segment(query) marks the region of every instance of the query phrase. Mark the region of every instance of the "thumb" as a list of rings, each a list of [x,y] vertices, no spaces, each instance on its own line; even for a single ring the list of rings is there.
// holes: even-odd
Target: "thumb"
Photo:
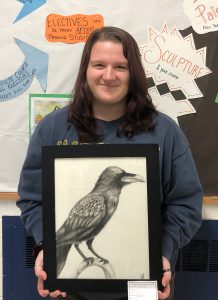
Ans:
[[[171,277],[171,272],[167,273],[164,273],[162,279],[162,283],[163,287],[165,287],[169,285]]]
[[[47,276],[45,270],[44,272],[43,263],[43,250],[41,250],[38,255],[35,262],[35,274],[36,276],[42,278],[40,279],[46,280]]]

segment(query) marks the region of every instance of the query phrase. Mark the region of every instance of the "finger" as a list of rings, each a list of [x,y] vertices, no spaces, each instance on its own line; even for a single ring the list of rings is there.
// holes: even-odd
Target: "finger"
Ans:
[[[47,273],[45,271],[41,270],[35,270],[35,273],[37,277],[44,281],[47,279]]]
[[[61,291],[59,290],[57,290],[53,292],[50,292],[49,296],[50,294],[50,297],[55,298],[56,298],[61,295]]]
[[[66,292],[61,292],[61,295],[64,299],[66,296]]]
[[[39,276],[44,278],[44,277],[46,274],[43,269],[43,258],[41,253],[40,252],[35,262],[35,268],[34,266],[35,274],[38,278]],[[45,277],[44,281],[46,279]]]
[[[166,272],[164,273],[163,274],[162,281],[162,285],[164,288],[162,292],[160,291],[158,291],[159,299],[164,299],[168,298],[168,297],[170,294],[170,286],[171,272]]]
[[[162,279],[162,283],[163,287],[167,287],[165,286],[169,285],[169,283],[171,279],[171,272],[165,272],[163,275]]]
[[[35,275],[38,277],[43,270],[42,266],[35,264],[34,271],[35,269]]]
[[[58,290],[57,290],[53,292],[48,293],[50,294],[48,295],[53,298],[55,298],[59,296],[63,297],[64,299],[67,295],[66,292],[62,292]]]
[[[49,291],[47,290],[43,290],[45,289],[41,290],[38,290],[39,295],[42,297],[47,297],[49,295]]]
[[[165,299],[169,297],[170,293],[170,285],[169,284],[167,285],[166,286],[163,291],[164,292],[158,291],[158,298],[162,300],[163,299]]]
[[[40,296],[45,297],[47,297],[49,293],[49,291],[44,289],[44,280],[39,277],[38,278],[37,286],[38,294],[39,292]]]

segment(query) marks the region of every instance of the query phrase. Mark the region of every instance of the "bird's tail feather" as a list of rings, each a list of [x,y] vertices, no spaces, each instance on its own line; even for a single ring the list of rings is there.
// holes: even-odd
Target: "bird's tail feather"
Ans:
[[[61,272],[65,265],[68,253],[72,245],[60,245],[62,246],[57,246],[56,251],[57,270],[57,277],[59,276]]]

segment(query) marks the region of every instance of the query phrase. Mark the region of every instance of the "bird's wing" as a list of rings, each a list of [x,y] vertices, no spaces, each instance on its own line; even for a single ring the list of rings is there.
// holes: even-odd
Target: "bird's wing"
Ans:
[[[57,245],[61,245],[61,244],[70,242],[71,243],[78,241],[78,242],[86,239],[86,236],[90,234],[95,227],[99,225],[99,224],[103,219],[105,215],[106,211],[105,200],[104,196],[97,194],[90,193],[79,201],[76,204],[72,209],[68,217],[60,229],[56,233],[56,237]]]

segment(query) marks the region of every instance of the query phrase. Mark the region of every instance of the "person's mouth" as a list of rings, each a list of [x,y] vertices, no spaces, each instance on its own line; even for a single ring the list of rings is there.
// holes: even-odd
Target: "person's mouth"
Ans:
[[[100,85],[106,88],[115,88],[119,86],[115,84],[108,84],[100,83]]]

